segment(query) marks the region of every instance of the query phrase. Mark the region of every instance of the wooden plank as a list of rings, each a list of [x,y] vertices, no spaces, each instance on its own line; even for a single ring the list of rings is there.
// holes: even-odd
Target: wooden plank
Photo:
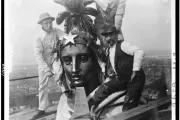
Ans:
[[[155,109],[157,107],[166,103],[171,102],[171,98],[170,96],[166,96],[166,97],[159,99],[155,101],[153,101],[149,103],[146,105],[142,105],[133,109],[130,110],[126,112],[121,113],[115,116],[109,117],[111,118],[107,118],[104,120],[124,120],[129,119],[145,112],[149,110]]]
[[[159,119],[157,120],[171,120],[172,116],[172,113],[171,108],[169,108],[164,110],[158,111],[158,117]]]
[[[37,109],[28,109],[24,110],[21,112],[13,114],[9,116],[9,120],[31,120],[33,116],[37,113]],[[57,105],[53,106],[52,106],[48,108],[47,113],[49,115],[47,115],[41,118],[44,118],[46,120],[45,117],[48,117],[50,115],[55,114],[57,109]]]
[[[169,96],[162,98],[158,100],[151,102],[150,103],[146,105],[142,105],[138,107],[133,109],[126,112],[121,113],[115,116],[108,118],[104,119],[107,120],[122,120],[129,119],[144,113],[149,110],[151,110],[157,107],[166,103],[171,102],[171,97]],[[80,89],[78,89],[79,91],[76,97],[77,97],[76,100],[76,105],[75,110],[76,108],[77,115],[81,115],[89,112],[88,105],[85,97],[85,93],[81,87]],[[30,110],[32,111],[28,111],[28,113],[24,113],[22,117],[22,115],[19,116],[18,114],[17,118],[13,117],[14,118],[9,117],[13,120],[24,120],[25,118],[27,119],[33,116],[32,114],[35,114],[35,110]],[[56,113],[54,113],[49,115],[48,115],[38,119],[36,120],[55,120],[56,116]],[[83,119],[79,119],[82,120],[89,120],[89,118],[81,118]],[[165,116],[161,114],[163,113],[161,113],[159,114],[162,116]],[[169,111],[168,113],[170,113]]]
[[[55,120],[56,118],[56,113],[50,115],[43,117],[42,117],[38,119],[35,120]]]
[[[75,103],[74,107],[75,115],[74,116],[80,115],[84,114],[89,113],[89,109],[87,101],[85,92],[84,87],[77,87],[76,90],[75,99]],[[90,120],[87,118],[83,118],[83,120]]]

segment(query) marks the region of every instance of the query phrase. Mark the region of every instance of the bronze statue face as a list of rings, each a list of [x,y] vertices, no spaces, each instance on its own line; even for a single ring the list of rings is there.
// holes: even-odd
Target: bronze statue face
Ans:
[[[85,45],[81,44],[77,44],[75,45],[69,45],[62,49],[61,54],[62,64],[66,74],[68,78],[71,82],[76,87],[82,86],[84,82],[86,82],[91,75],[92,65],[92,57],[89,50],[88,49]]]

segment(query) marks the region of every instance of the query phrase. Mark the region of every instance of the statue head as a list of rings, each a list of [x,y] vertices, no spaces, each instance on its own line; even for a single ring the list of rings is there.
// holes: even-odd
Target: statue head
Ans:
[[[100,67],[99,67],[96,56],[96,52],[93,46],[96,44],[93,41],[93,37],[89,34],[85,32],[77,32],[79,33],[65,35],[60,41],[60,47],[59,49],[60,57],[65,74],[68,79],[75,87],[79,87],[84,85],[84,83],[88,82],[92,77],[94,73],[97,73]]]

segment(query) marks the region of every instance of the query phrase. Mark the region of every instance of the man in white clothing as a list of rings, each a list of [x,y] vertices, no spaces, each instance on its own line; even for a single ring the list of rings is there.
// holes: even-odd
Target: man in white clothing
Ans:
[[[55,19],[56,18],[52,17],[47,13],[42,13],[39,18],[38,24],[40,24],[42,28],[42,30],[36,41],[36,60],[38,64],[39,85],[39,109],[37,113],[33,118],[34,119],[38,118],[46,114],[45,113],[45,112],[49,106],[48,91],[48,86],[49,82],[56,78],[56,83],[59,78],[57,74],[62,74],[57,72],[58,69],[60,73],[62,70],[60,69],[62,69],[60,61],[58,61],[57,57],[56,46],[58,38],[62,37],[65,33],[62,31],[56,28],[53,28],[53,24],[52,23]],[[58,68],[53,68],[55,67],[60,67]],[[55,69],[56,71],[56,72],[54,71]]]

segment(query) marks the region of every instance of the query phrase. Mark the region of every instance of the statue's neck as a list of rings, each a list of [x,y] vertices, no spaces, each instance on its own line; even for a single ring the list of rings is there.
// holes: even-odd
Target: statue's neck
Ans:
[[[100,81],[98,77],[98,73],[94,73],[97,75],[91,75],[91,77],[87,80],[88,82],[84,84],[84,87],[86,95],[87,96],[93,91],[100,85]]]

